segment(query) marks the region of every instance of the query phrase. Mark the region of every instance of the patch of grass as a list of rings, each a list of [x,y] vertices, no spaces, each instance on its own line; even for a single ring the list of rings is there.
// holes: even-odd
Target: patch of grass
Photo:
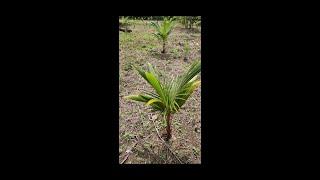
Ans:
[[[135,136],[135,135],[129,132],[125,132],[122,137],[123,140],[129,140],[134,138]]]
[[[132,70],[132,62],[130,61],[126,61],[123,68],[125,71],[129,71]]]
[[[173,124],[174,128],[180,133],[182,132],[182,124],[180,122],[176,121],[174,121]]]
[[[160,125],[161,128],[165,128],[167,126],[166,123],[165,119],[161,118]]]
[[[198,156],[200,153],[200,149],[196,147],[194,147],[192,148],[194,155]]]
[[[148,51],[146,52],[151,52],[155,50],[156,47],[155,46],[151,44],[146,44],[148,45],[144,45],[138,46],[138,49]]]
[[[120,32],[120,36],[119,37],[120,43],[124,43],[133,42],[134,40],[134,38],[132,34],[130,33]]]
[[[188,57],[190,50],[189,42],[187,41],[185,41],[184,46],[183,50],[184,48],[184,60],[187,61],[188,59]]]
[[[145,147],[151,150],[155,147],[153,143],[149,142],[145,142],[144,145]]]
[[[119,150],[119,154],[123,153],[124,149],[123,151],[123,147],[120,147]]]
[[[150,122],[148,121],[142,121],[144,129],[145,128],[146,128],[150,126]]]
[[[172,53],[174,58],[176,58],[180,57],[180,53],[178,48],[174,48],[169,51]]]
[[[148,33],[144,33],[142,36],[143,40],[144,40],[149,43],[151,42],[155,42],[155,37],[151,35],[153,34]]]

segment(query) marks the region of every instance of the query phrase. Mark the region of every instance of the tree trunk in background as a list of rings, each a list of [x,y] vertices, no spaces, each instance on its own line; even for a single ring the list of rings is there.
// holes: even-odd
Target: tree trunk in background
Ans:
[[[169,141],[171,137],[171,121],[170,123],[171,119],[171,114],[169,113],[166,118],[167,124],[166,131],[167,129],[167,134],[166,141]]]

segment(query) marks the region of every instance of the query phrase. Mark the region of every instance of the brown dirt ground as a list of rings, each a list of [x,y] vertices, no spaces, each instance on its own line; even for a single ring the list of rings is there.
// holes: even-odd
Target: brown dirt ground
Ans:
[[[128,33],[119,32],[120,42],[120,50],[119,48],[120,61],[119,92],[120,90],[119,105],[119,164],[129,154],[128,158],[124,164],[180,164],[179,160],[165,147],[158,137],[151,119],[156,113],[150,111],[150,109],[142,103],[133,102],[122,97],[132,94],[136,94],[142,90],[151,90],[150,86],[132,69],[131,65],[133,64],[145,67],[146,62],[150,62],[162,73],[166,76],[170,76],[179,74],[185,71],[192,62],[197,59],[201,61],[201,33],[199,29],[191,31],[186,30],[178,25],[173,30],[168,40],[167,51],[166,56],[160,53],[162,47],[160,42],[151,35],[153,31],[151,27],[147,25],[150,22],[134,21],[131,26],[132,32]],[[170,148],[180,160],[183,164],[197,164],[201,163],[201,85],[193,94],[179,112],[173,115],[172,133],[173,137],[170,143]],[[182,61],[184,57],[183,44],[188,41],[191,49],[188,58],[187,62]],[[165,124],[158,118],[155,123],[160,132],[163,133],[165,129]],[[132,147],[138,139],[139,141],[132,149]]]

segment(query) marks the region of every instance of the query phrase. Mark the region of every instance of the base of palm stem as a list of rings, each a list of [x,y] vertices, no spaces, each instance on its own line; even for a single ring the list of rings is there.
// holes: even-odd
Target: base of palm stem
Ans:
[[[167,122],[166,126],[167,124],[166,129],[167,132],[165,140],[168,141],[171,139],[172,135],[171,132],[172,134],[171,127],[171,114],[169,113],[166,117],[166,124]]]

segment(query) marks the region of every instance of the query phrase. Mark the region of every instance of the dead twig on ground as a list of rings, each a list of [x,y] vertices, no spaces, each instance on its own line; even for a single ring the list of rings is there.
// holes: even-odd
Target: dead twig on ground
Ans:
[[[152,121],[156,130],[157,134],[159,138],[162,142],[167,148],[174,156],[180,163],[180,164],[184,164],[183,163],[175,154],[166,143],[165,140],[162,139],[157,128],[155,123],[153,119],[152,120]]]
[[[128,158],[131,153],[132,155],[132,149],[137,145],[138,141],[136,141],[132,147],[126,151],[126,155],[124,159],[122,160],[120,164],[123,164]]]
[[[138,139],[136,136],[136,140],[137,139],[133,145],[130,149],[126,150],[126,155],[124,159],[122,160],[120,164],[123,164],[125,161],[126,163],[126,161],[130,155],[131,153],[132,155],[132,149],[135,148],[136,145],[139,144],[142,139]],[[150,133],[150,135],[146,137],[146,139],[150,137],[151,135]]]

